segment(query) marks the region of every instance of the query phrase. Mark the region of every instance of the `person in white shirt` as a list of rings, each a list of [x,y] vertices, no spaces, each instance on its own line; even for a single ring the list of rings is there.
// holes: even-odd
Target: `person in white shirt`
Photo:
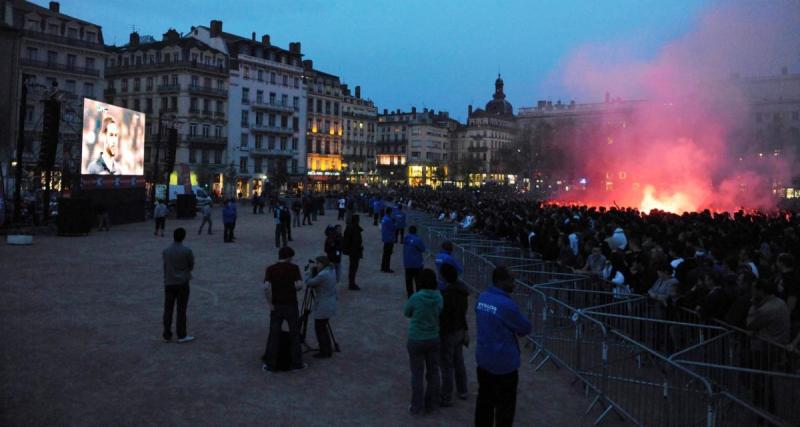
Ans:
[[[338,199],[338,220],[344,220],[345,218],[346,206],[347,202],[345,198],[343,196]]]
[[[119,139],[119,129],[117,123],[113,117],[108,116],[103,119],[101,130],[98,136],[99,141],[103,144],[103,149],[97,159],[90,164],[87,170],[87,174],[100,175],[120,175],[121,171],[119,166],[116,161],[117,150]]]
[[[166,204],[162,200],[158,200],[154,209],[155,229],[154,235],[158,235],[160,230],[161,237],[164,237],[165,222],[168,212],[168,208]]]

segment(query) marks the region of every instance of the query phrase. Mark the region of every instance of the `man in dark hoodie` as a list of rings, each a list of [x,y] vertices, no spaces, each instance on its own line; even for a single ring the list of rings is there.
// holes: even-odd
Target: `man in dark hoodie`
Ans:
[[[348,282],[349,284],[348,289],[353,290],[360,290],[355,281],[356,274],[358,269],[360,260],[363,255],[363,250],[362,229],[359,224],[359,215],[353,214],[351,220],[344,232],[341,245],[343,254],[347,255],[349,260]]]
[[[441,397],[440,405],[444,407],[452,406],[452,395],[454,379],[459,398],[463,400],[467,399],[467,380],[462,348],[463,344],[468,343],[466,315],[468,304],[469,291],[465,284],[458,279],[458,273],[455,267],[450,264],[444,264],[439,271],[446,286],[441,292],[444,300],[443,309],[440,315],[440,365],[442,378]]]

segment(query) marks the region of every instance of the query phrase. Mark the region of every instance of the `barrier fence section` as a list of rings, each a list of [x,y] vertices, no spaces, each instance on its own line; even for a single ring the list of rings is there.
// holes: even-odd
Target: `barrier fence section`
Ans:
[[[431,252],[436,253],[445,240],[452,241],[454,248],[453,255],[464,267],[463,279],[476,292],[482,291],[491,281],[491,274],[496,265],[504,265],[514,273],[518,286],[512,297],[533,321],[534,329],[528,340],[534,349],[530,361],[537,371],[549,362],[567,370],[582,382],[593,398],[586,414],[599,405],[604,408],[594,423],[599,423],[614,411],[635,425],[658,426],[749,426],[757,424],[783,426],[800,426],[800,411],[793,410],[793,404],[800,399],[800,360],[797,353],[781,345],[753,337],[750,333],[716,321],[706,321],[692,311],[664,306],[637,295],[622,295],[612,292],[609,284],[595,277],[575,272],[556,263],[542,261],[538,255],[505,241],[489,239],[437,220],[426,214],[414,212],[409,216]]]

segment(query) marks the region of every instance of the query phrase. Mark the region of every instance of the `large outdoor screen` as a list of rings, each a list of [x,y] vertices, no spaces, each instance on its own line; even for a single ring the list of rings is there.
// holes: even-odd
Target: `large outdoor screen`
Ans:
[[[84,100],[83,117],[81,175],[89,175],[142,176],[143,172],[145,133],[145,114],[88,98]]]

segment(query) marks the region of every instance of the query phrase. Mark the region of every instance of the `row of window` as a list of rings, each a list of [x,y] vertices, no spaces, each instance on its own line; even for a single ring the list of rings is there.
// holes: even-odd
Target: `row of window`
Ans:
[[[291,140],[286,136],[277,137],[273,135],[263,136],[265,135],[255,135],[254,142],[254,148],[257,149],[279,150],[284,151],[290,149],[294,151],[298,150],[299,139],[296,137],[292,137]],[[249,149],[249,143],[250,135],[246,133],[241,133],[240,148],[243,149]]]
[[[319,122],[315,119],[307,120],[307,131],[313,133],[320,133],[332,135],[337,135],[341,136],[343,134],[343,130],[338,121],[331,122],[330,120],[319,120]]]
[[[156,51],[152,53],[145,53],[132,56],[124,55],[120,55],[116,58],[112,57],[108,58],[108,66],[113,67],[117,65],[123,66],[177,62],[181,62],[181,53],[179,50],[174,52],[164,52],[162,57],[162,51]],[[207,52],[200,53],[198,52],[190,52],[191,62],[224,68],[225,58],[218,56],[213,56]]]
[[[93,43],[97,43],[97,32],[93,30],[85,30],[83,38],[80,37],[80,28],[73,26],[66,26],[66,32],[62,34],[61,25],[53,22],[48,22],[44,31],[48,34],[59,36],[64,36],[73,39],[78,39]],[[41,23],[38,19],[32,18],[28,18],[25,23],[25,30],[42,31]]]
[[[212,100],[204,98],[190,97],[190,113],[196,113],[200,112],[200,107],[202,104],[202,112],[209,114],[213,111],[211,111]],[[225,113],[225,107],[224,102],[220,100],[216,100],[215,105],[216,109],[214,111],[215,114],[220,117],[224,117]]]
[[[288,162],[276,161],[273,159],[268,159],[266,167],[270,170],[263,170],[264,163],[262,158],[254,158],[254,167],[251,173],[264,173],[283,169],[283,172],[296,173],[298,172],[298,163],[297,159],[292,159]],[[249,173],[251,172],[248,166],[249,157],[240,156],[239,171],[241,173]]]
[[[318,139],[311,139],[306,141],[306,149],[307,153],[328,154],[338,155],[340,153],[341,143],[334,141]]]
[[[189,136],[201,136],[207,138],[211,138],[211,133],[212,125],[206,124],[189,123],[188,132],[189,130]],[[213,134],[214,138],[224,138],[223,126],[218,125],[213,126]],[[198,134],[198,130],[201,132]]]
[[[61,54],[57,51],[47,50],[46,62],[49,64],[60,64],[59,60],[61,55],[64,55],[66,61],[64,64],[69,68],[75,68],[79,66],[78,61],[78,56],[73,54]],[[26,58],[31,61],[40,61],[39,54],[39,49],[35,47],[27,47],[26,52]],[[85,57],[83,60],[83,68],[90,70],[95,70],[96,59],[93,57]]]
[[[154,107],[154,98],[146,98],[142,99],[136,98],[134,99],[122,99],[120,102],[120,106],[149,114],[155,113],[157,111]],[[161,97],[158,111],[163,112],[178,112],[178,96],[173,96],[171,97]]]
[[[310,113],[324,114],[331,115],[339,115],[339,102],[336,101],[332,102],[329,100],[323,100],[319,98],[309,97],[307,107],[307,111]]]
[[[189,163],[198,163],[198,157],[199,159],[199,163],[206,164],[210,163],[219,164],[223,164],[223,150],[197,149],[190,149],[189,154]]]
[[[279,102],[278,104],[277,95],[274,91],[269,93],[268,103],[272,105],[291,107],[298,109],[300,100],[299,96],[294,96],[292,100],[291,106],[288,101],[288,94],[281,94],[280,104]],[[250,101],[250,88],[242,87],[242,103],[247,105]],[[267,103],[264,97],[264,90],[257,90],[255,103],[263,104]]]
[[[165,74],[160,78],[160,86],[175,86],[179,85],[179,74],[173,74],[171,75]],[[144,79],[144,91],[152,91],[154,88],[155,77],[148,77]],[[131,78],[133,92],[142,91],[142,78]],[[121,92],[129,92],[129,78],[124,78],[120,80],[120,88]],[[196,88],[201,88],[199,77],[195,75],[191,75],[191,87]],[[220,79],[216,79],[216,90],[225,91],[224,80]],[[212,89],[212,78],[205,77],[203,83],[203,88]],[[116,88],[116,81],[113,79],[109,79],[109,88]]]
[[[286,115],[266,114],[262,112],[255,112],[255,126],[262,126],[266,125],[272,127],[278,127],[295,131],[299,131],[299,117],[291,117],[292,122],[290,129],[289,125],[289,120],[290,116]],[[247,128],[250,124],[250,116],[251,112],[248,110],[241,110],[241,125]],[[267,123],[263,122],[265,117],[267,118]],[[278,123],[278,117],[280,117],[279,121]]]
[[[268,83],[274,85],[280,84],[285,87],[290,87],[290,76],[283,74],[279,74],[270,70]],[[257,69],[252,77],[259,82],[266,82],[267,71],[261,69]],[[241,65],[243,79],[251,79],[251,68],[247,65]],[[291,79],[293,88],[300,89],[300,81],[299,77],[292,77]]]

